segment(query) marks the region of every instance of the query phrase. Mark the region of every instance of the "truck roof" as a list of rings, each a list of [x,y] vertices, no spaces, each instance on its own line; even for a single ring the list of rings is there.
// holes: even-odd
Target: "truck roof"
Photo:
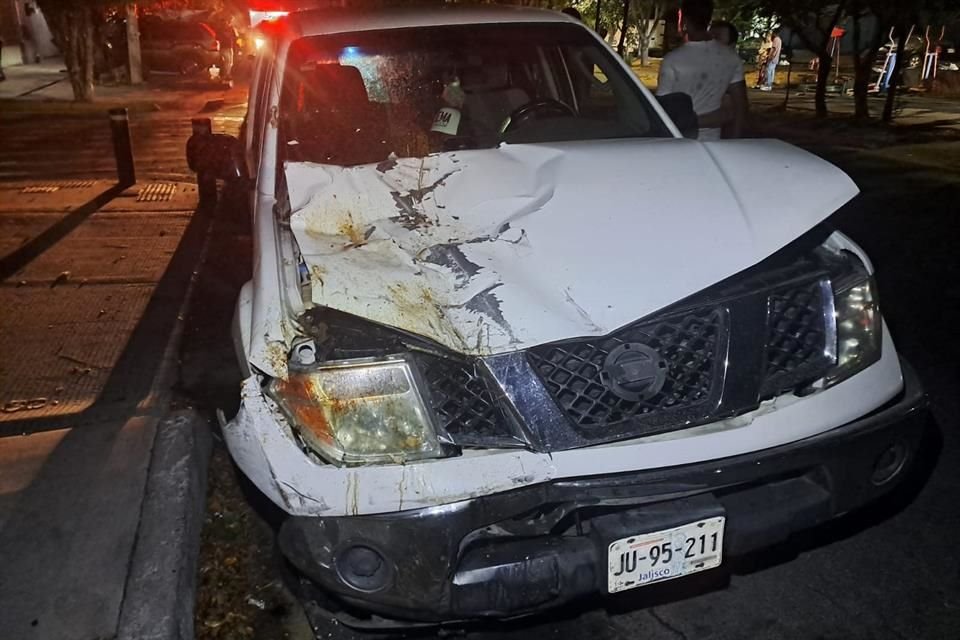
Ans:
[[[374,10],[342,9],[322,9],[294,12],[284,19],[292,37],[298,37],[386,29],[433,26],[476,24],[565,22],[578,23],[574,19],[557,11],[525,7],[505,6],[474,6],[440,5],[436,6],[378,8]]]

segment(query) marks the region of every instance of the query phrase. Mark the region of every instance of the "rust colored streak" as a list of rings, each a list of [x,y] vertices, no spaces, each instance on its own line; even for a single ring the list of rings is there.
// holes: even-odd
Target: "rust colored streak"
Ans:
[[[332,444],[334,440],[332,430],[323,409],[323,405],[314,398],[309,378],[298,376],[292,376],[287,380],[276,380],[274,384],[277,394],[283,399],[283,403],[291,414],[299,428],[304,429],[321,441]]]
[[[342,416],[347,414],[352,411],[358,406],[359,402],[357,399],[330,398],[326,401],[331,414],[335,416]]]
[[[272,366],[274,371],[278,372],[279,377],[283,379],[287,378],[288,374],[287,355],[286,351],[282,345],[275,342],[267,343],[266,357]]]
[[[366,230],[362,228],[354,222],[352,215],[348,213],[345,219],[340,220],[337,226],[338,233],[347,237],[351,246],[360,246],[365,244],[367,236]]]

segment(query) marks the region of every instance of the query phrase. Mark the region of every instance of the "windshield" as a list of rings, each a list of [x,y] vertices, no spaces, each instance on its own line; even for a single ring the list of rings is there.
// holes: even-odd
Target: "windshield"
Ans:
[[[463,25],[384,30],[303,38],[293,43],[287,62],[281,107],[284,145],[289,159],[348,165],[378,162],[390,156],[419,157],[435,152],[462,149],[491,148],[504,141],[527,143],[671,135],[631,77],[627,77],[617,62],[582,26],[558,23],[510,25]]]

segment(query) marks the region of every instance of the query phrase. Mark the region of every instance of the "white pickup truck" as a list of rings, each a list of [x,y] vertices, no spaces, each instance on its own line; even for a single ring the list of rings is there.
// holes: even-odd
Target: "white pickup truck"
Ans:
[[[296,13],[269,26],[255,71],[243,139],[235,144],[252,182],[255,269],[235,308],[235,341],[245,375],[240,412],[222,426],[231,453],[242,472],[286,514],[278,542],[287,559],[356,621],[359,612],[396,620],[433,622],[526,615],[593,593],[615,593],[713,568],[732,557],[778,541],[878,498],[899,480],[916,452],[926,403],[915,376],[899,357],[880,313],[871,262],[852,240],[823,223],[858,190],[838,168],[788,144],[766,140],[703,142],[684,138],[676,125],[693,115],[682,100],[658,102],[605,43],[583,25],[558,13],[532,9],[446,7],[426,9]]]

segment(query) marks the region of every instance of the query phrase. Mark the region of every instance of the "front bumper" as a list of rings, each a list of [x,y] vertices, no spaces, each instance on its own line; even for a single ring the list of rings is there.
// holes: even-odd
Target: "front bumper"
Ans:
[[[915,373],[903,362],[904,391],[897,399],[867,416],[821,434],[788,444],[749,454],[657,470],[548,482],[441,506],[384,515],[344,517],[289,517],[280,529],[280,549],[298,570],[343,603],[388,617],[422,621],[440,621],[515,616],[552,608],[584,595],[606,591],[606,551],[611,540],[667,528],[716,515],[725,515],[724,557],[739,555],[782,541],[795,532],[812,527],[878,498],[895,486],[914,459],[927,417],[925,397]]]

